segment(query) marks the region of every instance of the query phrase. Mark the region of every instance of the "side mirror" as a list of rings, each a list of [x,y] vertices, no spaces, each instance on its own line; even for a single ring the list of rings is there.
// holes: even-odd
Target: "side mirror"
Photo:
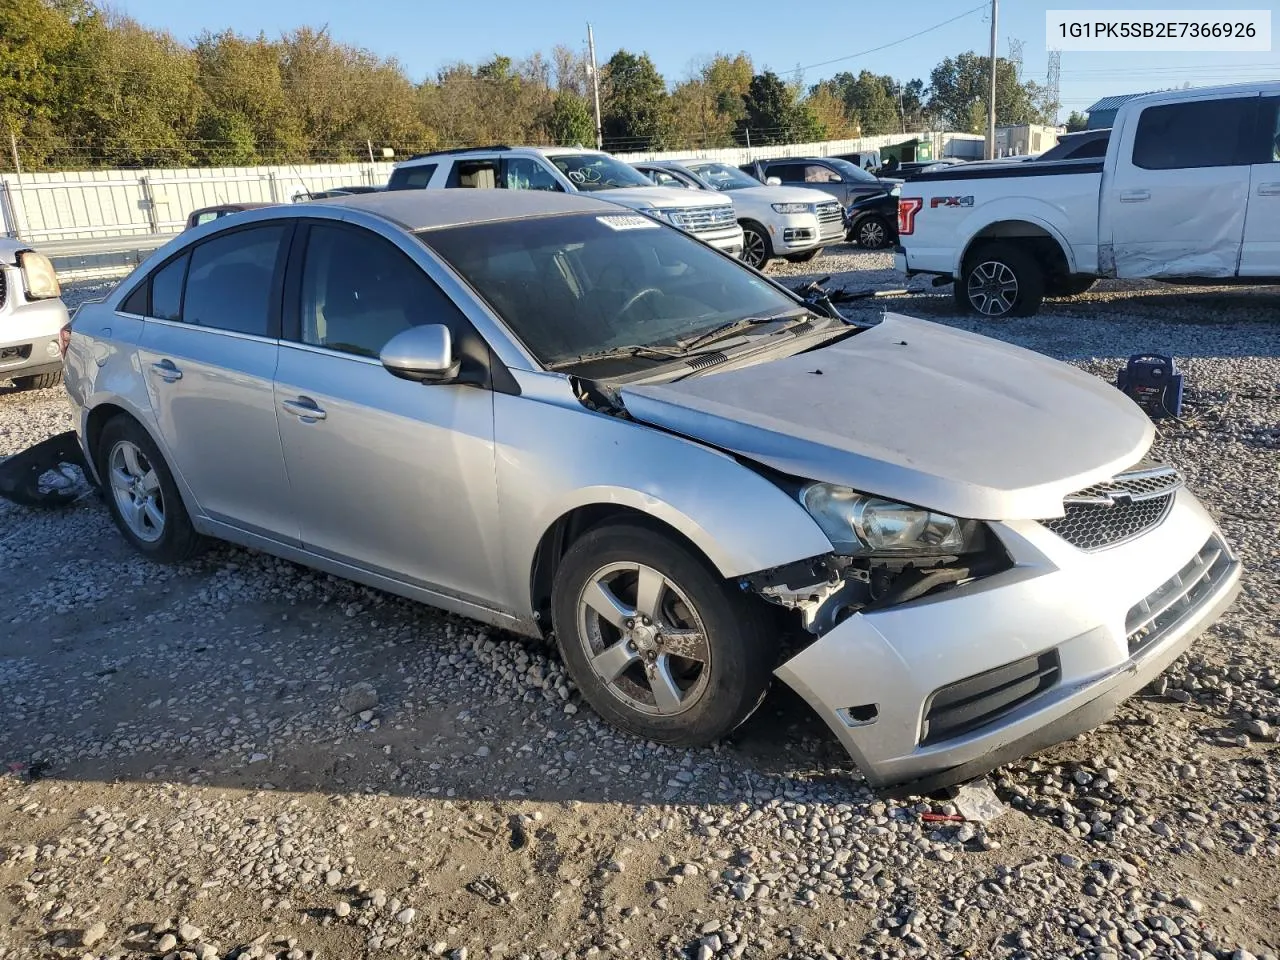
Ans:
[[[766,185],[771,186],[782,186],[782,180],[778,177],[774,176],[766,177]]]
[[[426,324],[403,331],[388,341],[381,351],[380,360],[384,367],[392,374],[403,379],[424,383],[447,383],[457,378],[461,364],[453,355],[451,332],[448,327],[438,324]]]

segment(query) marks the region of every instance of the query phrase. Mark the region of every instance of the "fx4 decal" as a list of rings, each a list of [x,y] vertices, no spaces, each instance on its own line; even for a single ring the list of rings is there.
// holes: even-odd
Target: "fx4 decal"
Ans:
[[[964,207],[972,207],[974,204],[974,196],[953,196],[949,197],[931,197],[930,204],[931,209],[941,207],[953,208]]]

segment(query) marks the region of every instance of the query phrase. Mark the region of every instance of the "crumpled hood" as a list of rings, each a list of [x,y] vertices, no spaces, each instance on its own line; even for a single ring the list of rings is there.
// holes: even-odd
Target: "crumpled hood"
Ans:
[[[719,373],[710,372],[673,383],[625,387],[620,395],[634,418],[744,456],[795,477],[832,482],[965,518],[985,520],[1046,519],[1063,515],[1062,497],[1138,463],[1153,441],[1154,429],[1146,414],[1116,388],[1071,366],[1003,342],[902,315],[888,314],[880,325],[816,351]]]

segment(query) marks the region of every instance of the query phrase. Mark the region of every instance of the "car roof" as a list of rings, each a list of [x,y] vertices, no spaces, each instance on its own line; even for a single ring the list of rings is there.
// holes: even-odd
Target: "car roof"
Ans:
[[[578,213],[619,213],[628,212],[616,204],[579,195],[538,190],[405,189],[342,196],[322,201],[325,206],[362,210],[382,217],[412,231],[425,230],[476,223]]]
[[[608,155],[604,151],[585,147],[565,147],[529,145],[515,146],[497,144],[495,145],[468,147],[418,154],[396,164],[395,168],[418,166],[441,162],[447,158],[465,159],[469,156],[478,154],[525,155],[556,156],[582,154],[599,154]]]

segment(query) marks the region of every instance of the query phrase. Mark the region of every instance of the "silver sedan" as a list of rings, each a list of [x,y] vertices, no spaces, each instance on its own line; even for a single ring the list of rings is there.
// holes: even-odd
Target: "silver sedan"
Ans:
[[[974,777],[1008,760],[1089,729],[1182,652],[1234,597],[1241,567],[1220,532],[1172,467],[1144,462],[1154,431],[1140,410],[1110,385],[1020,348],[899,315],[854,325],[661,222],[601,201],[537,191],[397,191],[237,213],[187,231],[151,256],[105,301],[84,306],[74,322],[65,367],[81,440],[123,536],[146,556],[173,563],[191,557],[209,537],[240,543],[527,635],[554,638],[586,701],[617,727],[667,744],[701,745],[729,735],[759,705],[774,674],[798,690],[831,727],[873,785],[887,793],[922,792]]]

